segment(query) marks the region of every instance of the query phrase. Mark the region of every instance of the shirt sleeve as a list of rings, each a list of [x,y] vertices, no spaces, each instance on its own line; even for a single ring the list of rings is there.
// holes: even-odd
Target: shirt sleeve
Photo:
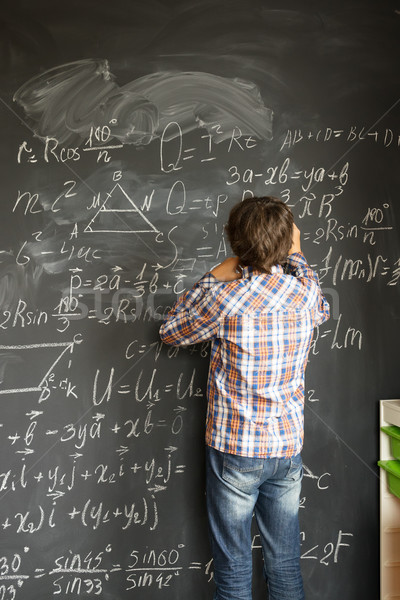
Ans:
[[[286,263],[286,272],[300,280],[305,289],[308,307],[312,309],[314,314],[314,325],[317,326],[328,320],[330,315],[330,307],[321,290],[317,273],[311,269],[307,262],[305,257],[302,252],[297,252],[288,256]]]
[[[174,305],[168,314],[166,320],[160,328],[160,337],[167,344],[178,346],[184,346],[194,344],[211,339],[216,336],[218,330],[220,313],[216,301],[216,296],[219,290],[221,283],[211,273],[207,273],[189,290],[182,295]]]

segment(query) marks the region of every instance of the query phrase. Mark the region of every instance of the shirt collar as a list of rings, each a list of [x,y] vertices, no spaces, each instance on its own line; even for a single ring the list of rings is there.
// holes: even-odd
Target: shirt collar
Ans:
[[[250,278],[253,276],[266,274],[264,272],[251,266],[245,266],[242,270],[242,277],[245,278]],[[273,265],[271,269],[271,274],[278,273],[283,273],[284,271],[282,266],[278,264],[279,265]]]

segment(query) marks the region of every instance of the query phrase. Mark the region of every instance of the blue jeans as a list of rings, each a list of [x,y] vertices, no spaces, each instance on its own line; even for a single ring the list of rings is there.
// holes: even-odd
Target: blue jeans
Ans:
[[[252,600],[252,547],[251,527],[253,512],[256,517],[261,539],[264,559],[264,573],[268,586],[270,600],[305,600],[300,569],[300,537],[298,515],[301,484],[303,473],[301,455],[290,458],[248,458],[224,453],[206,446],[207,506],[216,588],[215,600]]]

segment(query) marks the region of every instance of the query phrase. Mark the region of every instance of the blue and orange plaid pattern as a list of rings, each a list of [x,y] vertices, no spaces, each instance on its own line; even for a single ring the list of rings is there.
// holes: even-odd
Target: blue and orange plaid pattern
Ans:
[[[242,278],[231,282],[221,283],[210,273],[205,275],[174,304],[159,332],[164,343],[179,346],[189,345],[208,340],[212,340],[208,387],[208,406],[206,428],[206,443],[218,450],[237,455],[255,457],[290,457],[300,453],[303,444],[304,418],[304,375],[314,327],[329,319],[329,306],[321,291],[317,275],[308,265],[302,252],[288,256],[286,269],[276,265],[269,276],[248,266],[243,269]]]

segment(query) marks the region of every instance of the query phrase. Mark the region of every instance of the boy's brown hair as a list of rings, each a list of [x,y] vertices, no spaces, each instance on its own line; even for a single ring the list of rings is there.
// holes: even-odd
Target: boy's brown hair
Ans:
[[[234,206],[231,210],[226,228],[226,232],[233,252],[240,260],[240,264],[244,266],[251,266],[263,272],[270,273],[273,265],[284,263],[292,246],[293,227],[294,221],[292,213],[288,207],[280,200],[274,197],[266,196],[248,198]]]

